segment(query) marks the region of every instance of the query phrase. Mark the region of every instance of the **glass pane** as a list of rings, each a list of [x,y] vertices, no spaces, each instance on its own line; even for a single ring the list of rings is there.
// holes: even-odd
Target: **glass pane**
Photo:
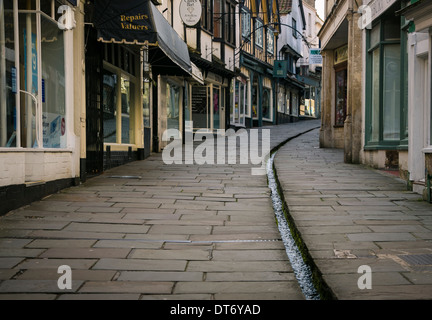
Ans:
[[[150,120],[150,82],[146,81],[144,83],[143,103],[143,117],[144,127],[151,127]]]
[[[336,126],[343,126],[346,118],[347,102],[347,70],[345,69],[336,73],[336,100],[335,123]]]
[[[400,90],[400,45],[387,45],[384,50],[384,62],[383,105],[383,140],[400,140],[400,97],[401,99]]]
[[[47,148],[66,148],[65,107],[65,88],[64,57],[64,52],[63,31],[59,29],[55,23],[42,16],[41,19],[41,28],[42,32],[41,41],[42,69],[42,100],[43,140],[43,145]]]
[[[116,143],[116,126],[117,104],[117,75],[106,70],[104,70],[103,81],[103,97],[102,95],[103,120],[104,142],[111,143]]]
[[[283,88],[279,87],[278,100],[277,109],[278,107],[278,112],[283,113],[284,113],[285,110],[284,105],[284,97]]]
[[[52,12],[53,10],[51,9],[55,9],[54,6],[51,6],[54,4],[53,0],[43,0],[45,1],[40,1],[40,5],[41,11],[45,13],[46,14],[51,17],[53,12]]]
[[[21,117],[20,121],[21,129],[21,146],[29,148],[33,147],[37,147],[36,136],[36,107],[34,99],[38,94],[38,63],[37,44],[35,14],[27,13],[19,14],[19,26],[20,68],[22,72],[20,79],[20,89],[26,92],[20,95],[20,113]]]
[[[245,106],[244,115],[246,116],[250,116],[250,112],[249,97],[249,82],[247,82],[245,86]],[[243,124],[245,124],[245,118],[243,118]]]
[[[382,24],[379,24],[374,27],[373,28],[370,34],[370,47],[372,48],[377,45],[380,41],[381,25]]]
[[[130,120],[131,108],[133,105],[133,101],[132,97],[133,93],[133,85],[128,79],[121,77],[121,143],[132,143],[132,138]]]
[[[0,1],[0,52],[5,53],[0,56],[0,147],[16,147],[16,101],[17,85],[16,81],[17,71],[15,67],[14,33],[13,15],[12,8],[12,1],[6,1],[4,8],[3,5],[3,1]]]
[[[264,90],[263,95],[263,100],[262,104],[263,112],[263,118],[270,119],[270,95],[268,90]]]
[[[193,127],[197,129],[207,128],[207,105],[206,101],[207,99],[207,87],[205,86],[196,85],[192,87],[192,115]]]
[[[371,86],[372,90],[371,119],[370,141],[377,142],[379,141],[379,125],[380,95],[380,49],[376,49],[372,55],[372,82]]]
[[[167,94],[167,129],[175,129],[179,130],[180,128],[179,123],[179,119],[180,97],[180,90],[177,86],[167,83],[167,88],[166,86]]]
[[[400,17],[394,17],[396,18],[389,19],[385,21],[384,26],[384,38],[386,41],[393,40],[400,40],[401,36],[401,24]]]
[[[219,129],[220,124],[219,123],[219,119],[220,101],[221,97],[220,96],[220,90],[218,87],[214,87],[213,90],[213,128],[214,130]]]
[[[256,21],[256,27],[255,32],[256,36],[256,40],[255,42],[257,46],[262,47],[263,45],[263,26],[261,21],[257,20]]]
[[[252,88],[252,116],[253,118],[257,118],[258,116],[257,110],[258,106],[258,88],[255,84]]]
[[[21,10],[36,10],[36,1],[34,0],[18,0],[18,8]]]
[[[242,84],[240,86],[240,106],[239,110],[240,124],[244,125],[245,104],[245,86],[246,85]]]
[[[292,93],[292,115],[297,116],[298,116],[298,97],[296,93]]]
[[[290,100],[291,96],[289,95],[291,95],[290,91],[287,91],[285,95],[286,103],[286,108],[285,112],[286,114],[290,114],[291,112]]]
[[[234,102],[234,106],[231,106],[231,112],[232,122],[235,123],[238,121],[238,117],[239,99],[239,82],[237,81],[235,81],[235,85]]]
[[[214,13],[213,17],[214,29],[214,37],[217,38],[221,38],[222,36],[222,23],[223,19],[222,8],[221,3],[222,5],[222,0],[214,0]]]

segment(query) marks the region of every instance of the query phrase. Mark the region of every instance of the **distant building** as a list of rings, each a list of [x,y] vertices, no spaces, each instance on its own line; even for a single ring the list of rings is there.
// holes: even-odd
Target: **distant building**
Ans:
[[[231,123],[235,126],[239,126],[236,119],[238,113],[240,119],[244,117],[244,127],[259,127],[270,124],[274,124],[276,120],[275,105],[275,101],[276,83],[273,77],[273,68],[277,53],[277,40],[280,33],[278,5],[278,1],[268,1],[246,0],[240,4],[240,11],[241,23],[239,36],[240,38],[240,44],[238,53],[240,60],[240,73],[234,86],[231,90],[235,92],[233,108],[234,116]]]
[[[298,80],[304,83],[305,87],[304,92],[300,100],[300,116],[319,118],[321,114],[321,81],[322,63],[314,64],[310,61],[310,49],[320,49],[320,42],[318,37],[318,33],[324,23],[317,13],[315,6],[315,0],[302,0],[306,22],[306,29],[304,34],[306,41],[302,41],[302,58],[299,59],[297,63],[297,67],[299,71],[297,75]]]
[[[302,0],[282,0],[279,5],[279,9],[281,26],[281,32],[278,41],[277,61],[275,61],[274,74],[278,82],[277,86],[278,90],[277,109],[277,124],[298,121],[300,114],[300,101],[304,94],[305,84],[296,77],[299,75],[300,70],[297,66],[300,59],[304,58],[302,54],[303,50],[303,43],[305,39],[306,23]]]

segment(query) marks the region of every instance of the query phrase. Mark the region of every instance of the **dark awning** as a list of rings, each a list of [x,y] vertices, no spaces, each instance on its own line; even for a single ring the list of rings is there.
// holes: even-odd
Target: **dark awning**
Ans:
[[[188,50],[187,45],[171,26],[161,13],[150,0],[95,0],[94,21],[94,25],[98,32],[98,40],[105,42],[157,46],[161,49],[163,53],[182,69],[195,78],[197,75],[193,72]]]

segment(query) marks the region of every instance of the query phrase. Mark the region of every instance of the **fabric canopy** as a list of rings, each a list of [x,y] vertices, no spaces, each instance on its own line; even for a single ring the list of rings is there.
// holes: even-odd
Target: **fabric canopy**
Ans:
[[[196,79],[197,73],[193,72],[188,50],[187,45],[171,26],[161,13],[150,0],[95,0],[94,21],[94,25],[98,32],[98,41],[131,44],[158,46],[163,52],[168,57],[178,66]]]

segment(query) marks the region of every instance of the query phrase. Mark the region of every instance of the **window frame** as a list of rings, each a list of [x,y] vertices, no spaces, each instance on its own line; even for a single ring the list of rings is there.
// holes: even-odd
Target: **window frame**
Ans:
[[[251,14],[247,7],[242,7],[241,12],[241,19],[242,37],[245,39],[250,40],[251,36]]]
[[[210,33],[213,33],[213,25],[214,7],[213,0],[202,0],[202,10],[201,25],[201,29],[202,29]]]
[[[49,5],[48,10],[41,6],[41,0],[31,1],[31,7],[28,9],[22,7],[20,3],[13,1],[12,9],[6,9],[12,12],[13,16],[13,25],[14,45],[13,50],[14,62],[12,67],[14,71],[14,104],[15,130],[4,146],[0,146],[0,150],[12,151],[17,149],[28,151],[42,151],[47,150],[66,151],[70,151],[70,147],[67,141],[70,130],[70,97],[71,93],[69,87],[71,74],[66,65],[66,61],[73,46],[73,39],[63,31],[62,39],[64,91],[63,93],[64,105],[64,113],[61,120],[64,126],[63,141],[59,146],[44,146],[45,141],[44,126],[45,108],[47,108],[45,97],[46,92],[45,86],[43,52],[44,33],[43,18],[49,23],[58,24],[57,20],[58,16],[57,9],[63,3],[53,0],[49,1]],[[35,89],[38,91],[34,94],[25,89],[25,74],[24,67],[21,63],[22,52],[24,52],[26,44],[20,41],[23,30],[20,25],[22,15],[31,15],[34,20],[35,27],[34,31],[35,57],[33,61],[36,63],[37,74],[35,74],[37,81]],[[31,134],[31,143],[21,143],[28,140],[28,130],[24,130],[25,123],[28,116],[22,113],[21,109],[27,106],[26,101],[32,101],[30,107],[35,107],[35,113],[29,117],[34,117],[35,127],[35,132]]]
[[[263,87],[262,92],[262,118],[264,121],[271,122],[273,121],[273,92],[272,88],[267,87]],[[268,102],[268,113],[269,117],[265,117],[264,114],[264,100],[265,94],[267,94]]]
[[[373,24],[373,28],[366,31],[366,100],[365,143],[364,150],[408,150],[408,133],[406,129],[408,118],[408,106],[406,81],[405,72],[408,63],[406,26],[404,26],[403,17],[400,17],[400,40],[386,40],[385,35],[386,20],[392,19],[390,15],[385,15]],[[399,114],[400,118],[399,135],[399,139],[391,140],[386,140],[384,136],[384,83],[385,75],[384,70],[385,48],[395,44],[400,45],[400,71],[399,95],[400,105]],[[375,111],[378,117],[378,140],[371,140],[374,134],[372,122],[372,115],[374,114],[373,91],[373,54],[379,49],[379,63],[378,70],[379,76],[378,83],[379,85],[378,110]],[[372,33],[375,27],[379,27],[379,41],[372,46]]]
[[[256,18],[255,21],[255,42],[254,40],[255,45],[261,49],[263,49],[264,43],[264,26],[263,21],[259,20],[261,19]],[[258,36],[259,35],[261,36]]]
[[[274,54],[274,33],[273,29],[269,28],[267,28],[267,33],[266,31],[267,38],[266,36],[267,46],[266,50],[272,57]],[[268,40],[272,39],[271,40],[271,41]],[[271,46],[270,44],[271,42]]]
[[[295,39],[298,39],[297,28],[297,22],[295,18],[292,18],[292,34]]]

